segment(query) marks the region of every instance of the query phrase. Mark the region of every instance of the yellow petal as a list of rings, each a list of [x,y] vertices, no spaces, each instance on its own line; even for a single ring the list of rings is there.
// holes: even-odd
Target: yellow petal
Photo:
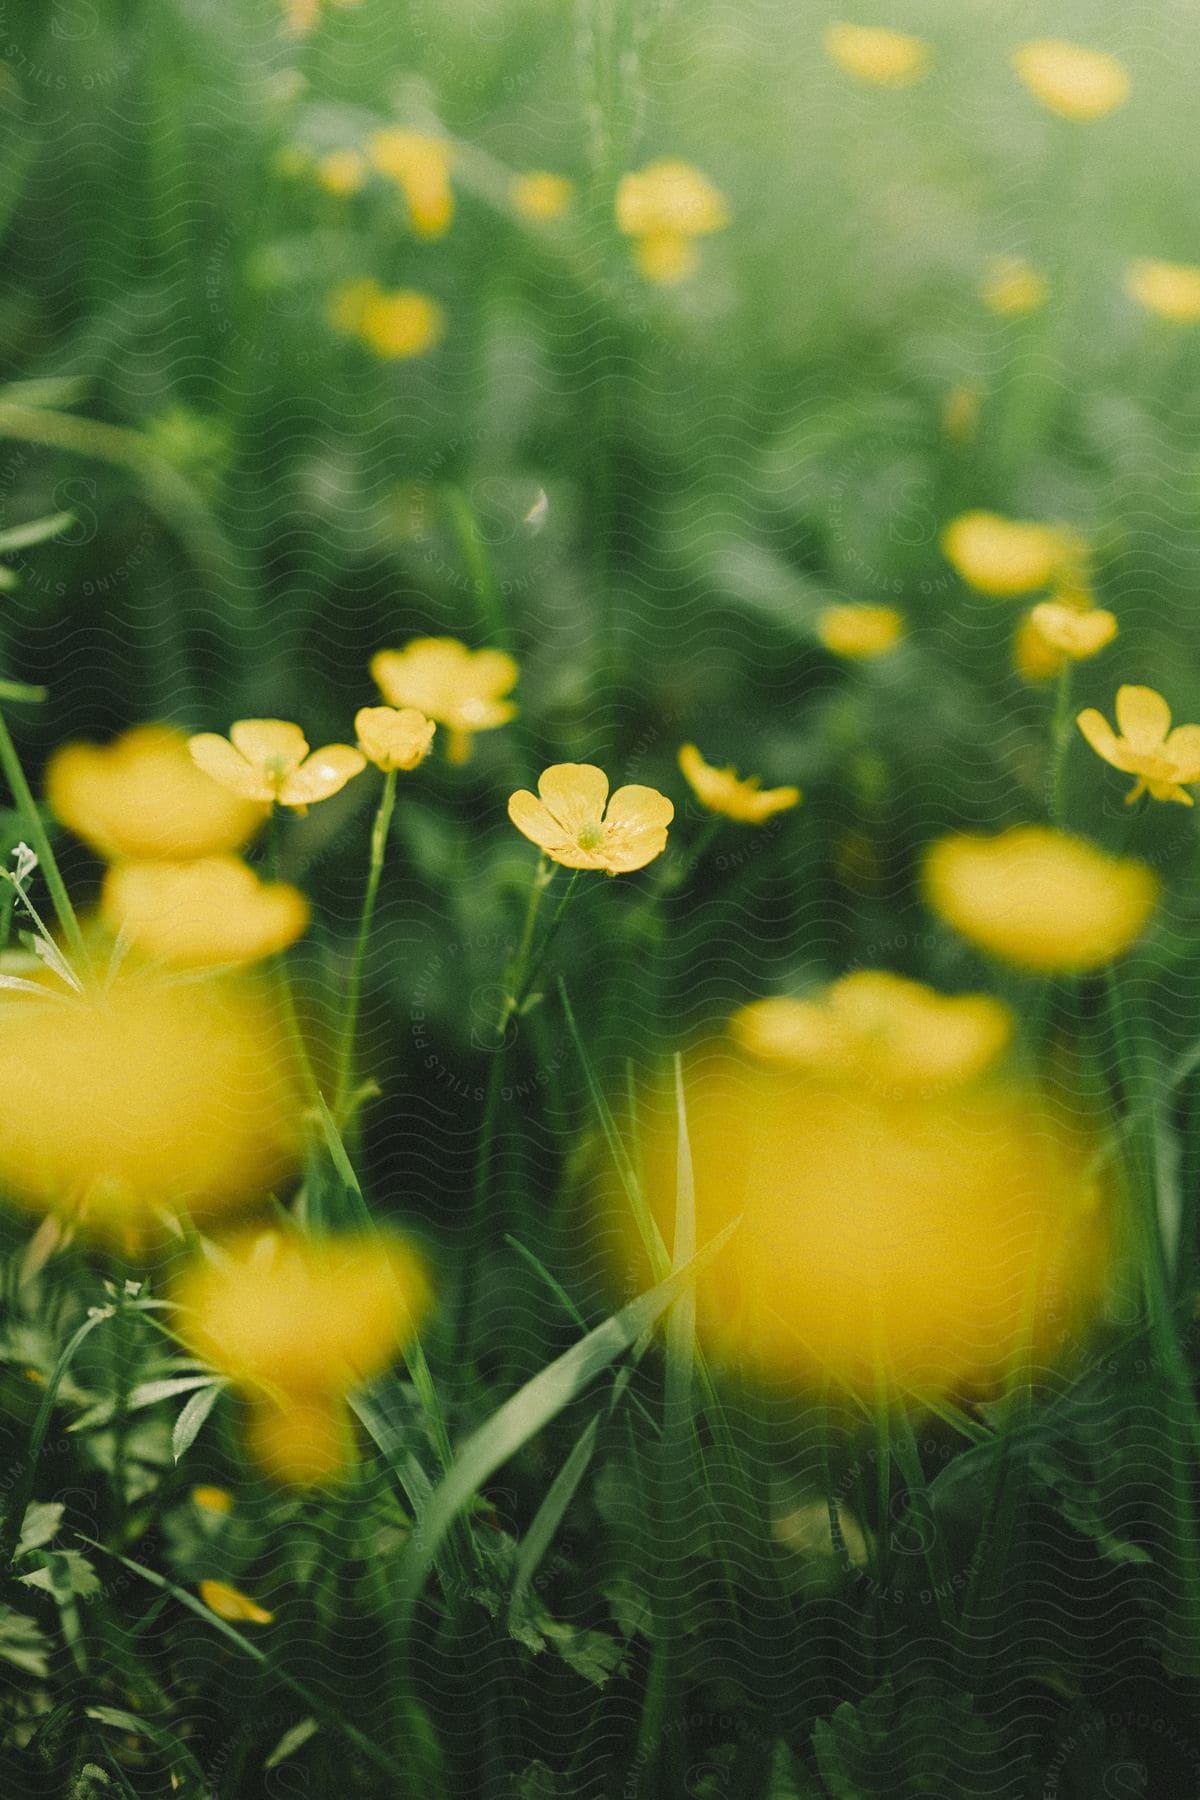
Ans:
[[[1148,687],[1133,685],[1124,685],[1119,688],[1116,699],[1116,715],[1119,728],[1131,749],[1142,752],[1157,750],[1161,747],[1170,728],[1171,718],[1170,708],[1164,698],[1156,691]]]
[[[1176,728],[1168,734],[1164,747],[1165,752],[1173,764],[1176,782],[1187,783],[1200,781],[1200,725],[1184,725]]]
[[[177,860],[235,849],[263,822],[263,808],[233,794],[192,762],[186,735],[174,727],[152,723],[134,727],[108,745],[68,744],[52,755],[45,776],[46,799],[59,819],[109,861],[126,857]]]
[[[308,744],[301,729],[296,724],[274,719],[251,719],[237,722],[231,727],[230,738],[235,747],[252,766],[264,772],[281,775],[297,767],[308,753]]]
[[[552,816],[572,840],[577,842],[581,833],[589,826],[595,828],[600,824],[609,790],[608,778],[600,768],[589,764],[564,763],[549,766],[538,779],[539,794]]]
[[[1079,712],[1076,720],[1078,727],[1093,750],[1112,766],[1119,768],[1125,767],[1121,742],[1100,712],[1092,707]]]
[[[264,1624],[271,1622],[274,1616],[271,1612],[261,1607],[248,1596],[231,1585],[219,1580],[206,1580],[199,1583],[198,1590],[201,1599],[217,1616],[230,1622]]]
[[[603,848],[605,865],[611,873],[631,872],[645,866],[662,852],[666,845],[668,827],[674,816],[674,808],[671,801],[655,789],[637,784],[622,786],[612,795],[605,818]]]
[[[680,232],[662,230],[647,234],[635,240],[634,255],[639,272],[648,280],[663,285],[669,285],[685,279],[694,273],[699,264],[699,254],[692,238]]]
[[[837,23],[829,26],[824,35],[825,49],[831,60],[846,72],[869,84],[893,87],[907,86],[925,74],[929,58],[928,46],[918,37],[886,28]]]
[[[313,752],[302,765],[287,776],[279,791],[279,800],[282,805],[301,807],[316,803],[336,793],[365,768],[367,760],[359,749],[343,744],[332,744]]]
[[[565,862],[566,858],[576,854],[577,846],[541,800],[527,790],[518,790],[509,797],[507,808],[510,820],[526,837],[556,861]],[[601,866],[593,854],[583,866],[594,867]]]
[[[1183,324],[1200,322],[1200,266],[1177,264],[1149,259],[1140,259],[1132,264],[1126,274],[1125,287],[1130,296],[1145,308],[1170,323]]]
[[[904,623],[902,614],[894,607],[860,603],[850,603],[824,608],[818,616],[815,627],[819,642],[832,653],[848,658],[869,658],[884,654],[895,646],[903,635]]]
[[[191,1497],[193,1504],[203,1511],[215,1513],[222,1515],[227,1514],[233,1509],[234,1497],[228,1490],[212,1485],[198,1485],[191,1490]]]
[[[284,882],[262,883],[252,869],[233,856],[217,856],[181,863],[127,861],[108,871],[101,891],[101,916],[112,931],[122,931],[144,955],[170,964],[189,967],[248,963],[277,953],[294,943],[309,924],[308,902],[298,889]]]
[[[1116,637],[1117,621],[1112,612],[1099,608],[1083,611],[1060,602],[1048,601],[1034,606],[1030,616],[1035,627],[1053,647],[1076,659],[1083,659],[1096,654]]]
[[[259,769],[250,765],[229,740],[214,734],[206,733],[193,736],[189,741],[189,752],[195,765],[229,792],[245,800],[267,803],[274,798],[273,785],[265,779]]]
[[[1050,110],[1067,119],[1085,121],[1101,118],[1125,102],[1129,92],[1129,77],[1123,65],[1111,55],[1063,41],[1047,39],[1029,42],[1014,52],[1013,65],[1023,82]]]
[[[416,708],[364,707],[355,716],[355,727],[359,748],[369,760],[385,771],[408,771],[416,767],[429,751],[436,728],[433,722]]]

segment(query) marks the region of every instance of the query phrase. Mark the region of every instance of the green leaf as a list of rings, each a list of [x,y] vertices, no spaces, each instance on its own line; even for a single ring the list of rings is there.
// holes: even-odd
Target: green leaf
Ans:
[[[27,1507],[17,1548],[17,1555],[21,1556],[50,1542],[59,1528],[65,1508],[61,1503],[53,1502],[40,1503],[36,1502]]]
[[[63,531],[74,522],[74,515],[68,512],[63,512],[0,531],[0,555],[36,546]]]
[[[549,1548],[554,1536],[591,1460],[602,1416],[598,1412],[588,1423],[548,1490],[518,1550],[509,1612],[511,1618],[519,1613],[527,1587]]]
[[[73,1599],[89,1599],[100,1591],[101,1583],[92,1562],[79,1551],[70,1550],[49,1552],[41,1566],[18,1577],[20,1584],[47,1592],[62,1606]]]
[[[204,1772],[192,1754],[174,1733],[165,1726],[123,1709],[106,1706],[95,1706],[86,1708],[86,1716],[96,1723],[119,1731],[133,1733],[148,1740],[170,1760],[173,1774],[184,1776],[195,1785],[193,1791],[198,1799],[211,1791]]]
[[[48,1672],[48,1661],[50,1642],[36,1621],[0,1602],[0,1660],[36,1678],[44,1679]]]
[[[176,1465],[194,1442],[226,1385],[223,1380],[216,1380],[194,1393],[181,1410],[172,1432],[172,1455]]]
[[[293,1754],[312,1738],[319,1729],[319,1722],[311,1716],[301,1720],[282,1735],[275,1748],[264,1761],[264,1770],[273,1769]]]

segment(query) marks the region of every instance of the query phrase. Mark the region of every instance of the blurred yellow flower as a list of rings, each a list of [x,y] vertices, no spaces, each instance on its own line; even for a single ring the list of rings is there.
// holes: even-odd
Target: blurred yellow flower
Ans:
[[[436,728],[434,722],[417,709],[409,707],[398,709],[388,706],[362,707],[355,716],[355,724],[358,746],[368,760],[385,772],[414,770],[429,752]]]
[[[454,156],[454,145],[447,139],[402,129],[390,128],[373,133],[368,145],[371,162],[379,174],[396,184],[404,195],[411,229],[416,236],[430,240],[444,235],[452,223],[455,207],[450,171]]]
[[[302,1101],[280,1016],[264,992],[243,976],[176,980],[126,966],[105,987],[82,995],[7,993],[0,1000],[0,1184],[25,1203],[74,1215],[99,1229],[131,1238],[155,1226],[159,1211],[185,1210],[198,1219],[217,1217],[259,1199],[293,1166],[303,1138]]]
[[[1012,58],[1015,70],[1030,92],[1053,112],[1066,119],[1084,121],[1102,118],[1126,101],[1130,85],[1127,70],[1114,56],[1059,40],[1046,39],[1028,42],[1017,49]]]
[[[379,291],[366,298],[358,328],[358,336],[381,359],[398,360],[422,355],[438,345],[445,334],[445,316],[439,304],[427,295],[411,290]]]
[[[1048,827],[1029,825],[1012,828],[993,837],[960,833],[936,841],[926,854],[923,878],[926,899],[936,913],[971,943],[1003,960],[1037,973],[1082,972],[1100,968],[1123,954],[1143,930],[1158,900],[1159,882],[1151,869],[1137,860],[1114,857],[1084,841]]]
[[[1160,318],[1175,324],[1190,324],[1200,322],[1200,266],[1174,263],[1150,259],[1137,259],[1129,266],[1125,278],[1126,292],[1140,305]]]
[[[864,659],[881,655],[895,647],[905,633],[903,615],[894,607],[864,603],[847,603],[824,608],[817,617],[814,628],[821,644],[833,654],[852,659]]]
[[[697,261],[694,239],[725,229],[730,219],[724,196],[697,168],[679,159],[662,159],[621,177],[616,196],[616,219],[619,232],[635,240],[635,259],[641,272],[650,280],[667,283],[679,280],[691,273]]]
[[[510,189],[513,206],[521,217],[535,223],[553,222],[562,218],[569,212],[574,196],[574,184],[564,176],[545,171],[531,171],[514,177]]]
[[[266,817],[264,807],[217,788],[192,764],[186,734],[169,725],[145,724],[130,729],[108,746],[77,742],[60,748],[49,760],[45,777],[46,799],[57,818],[107,860],[123,858],[179,860],[234,849],[244,844]]]
[[[382,649],[371,658],[370,672],[388,704],[396,708],[415,708],[448,730],[447,757],[453,763],[464,763],[471,753],[473,733],[505,725],[516,715],[517,707],[505,697],[518,679],[518,665],[507,653],[493,649],[474,651],[458,639],[448,638],[413,638],[402,650]]]
[[[244,1623],[265,1624],[273,1620],[273,1613],[261,1607],[247,1595],[231,1585],[219,1580],[209,1579],[200,1582],[198,1586],[199,1598],[219,1617],[232,1623]]]
[[[262,882],[253,870],[234,855],[221,855],[181,863],[127,862],[108,870],[101,892],[101,916],[111,931],[124,934],[145,956],[171,964],[189,967],[249,963],[284,950],[301,936],[309,922],[309,904],[299,889],[285,882]]]
[[[984,304],[995,314],[1005,317],[1025,316],[1040,309],[1048,298],[1049,288],[1045,277],[1023,258],[1016,256],[1002,256],[993,259],[986,268],[980,290]]]
[[[272,803],[306,811],[308,806],[332,796],[366,766],[361,751],[343,744],[332,744],[312,753],[300,728],[293,723],[271,719],[240,720],[231,727],[229,740],[211,732],[194,736],[188,742],[193,763],[229,792],[262,803]]]
[[[902,88],[914,83],[926,73],[929,62],[929,46],[916,36],[885,28],[836,23],[829,26],[824,33],[824,46],[829,58],[845,72],[868,84]]]
[[[1169,703],[1156,691],[1145,686],[1121,685],[1116,696],[1116,716],[1121,735],[1117,735],[1100,712],[1089,707],[1078,714],[1077,725],[1092,748],[1114,768],[1138,778],[1125,799],[1130,805],[1148,791],[1153,799],[1192,806],[1195,802],[1183,784],[1200,783],[1200,725],[1183,725],[1172,730]]]
[[[211,1485],[198,1485],[191,1490],[191,1500],[199,1510],[225,1516],[233,1509],[234,1497],[229,1490]]]
[[[1080,555],[1081,547],[1074,533],[1041,523],[1012,520],[998,514],[980,510],[960,514],[942,531],[942,550],[963,580],[979,591],[997,597],[1016,597],[1050,585],[1062,568]]]
[[[602,770],[592,764],[562,763],[545,768],[538,781],[539,798],[525,789],[511,794],[507,810],[514,825],[556,863],[573,869],[602,870],[611,876],[643,868],[665,850],[668,827],[675,813],[671,801],[653,788],[635,784],[618,788],[609,799],[609,780]]]
[[[320,185],[333,195],[343,197],[358,192],[366,181],[367,167],[365,160],[359,151],[349,148],[343,148],[325,153],[317,161],[315,167],[316,178]]]
[[[1013,1015],[1003,1003],[987,995],[944,995],[921,983],[881,970],[860,970],[836,980],[817,999],[773,998],[749,1003],[732,1016],[730,1028],[736,1043],[763,1061],[896,1092],[953,1087],[975,1080],[996,1061],[1013,1036]]]
[[[792,785],[767,790],[761,789],[761,777],[738,778],[733,767],[718,768],[707,763],[693,743],[681,746],[678,755],[679,766],[694,793],[709,810],[741,823],[760,824],[779,812],[795,807],[801,799],[800,789]]]
[[[1035,604],[1029,615],[1031,625],[1052,649],[1071,661],[1085,660],[1097,654],[1116,638],[1118,629],[1117,620],[1111,612],[1101,608],[1083,609],[1054,600]]]
[[[361,0],[282,0],[285,17],[290,29],[299,34],[304,34],[311,30],[317,22],[323,4],[337,6],[343,8],[350,8],[361,4]]]

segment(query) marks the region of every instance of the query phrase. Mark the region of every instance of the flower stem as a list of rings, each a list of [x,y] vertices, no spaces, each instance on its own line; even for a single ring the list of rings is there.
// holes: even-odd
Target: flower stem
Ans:
[[[355,1040],[365,959],[386,851],[387,839],[395,802],[397,773],[394,769],[386,771],[383,789],[372,828],[368,875],[359,927],[346,992],[345,1011],[333,1112],[339,1123],[343,1120],[353,1076]]]
[[[496,1027],[497,1036],[502,1038],[510,1018],[520,1003],[520,989],[525,977],[525,969],[531,948],[542,896],[554,878],[557,869],[543,855],[539,855],[529,893],[521,937],[516,954],[506,973],[506,993]]]
[[[1068,658],[1064,662],[1059,675],[1052,731],[1050,806],[1052,822],[1061,829],[1065,820],[1065,765],[1071,730],[1071,705],[1073,662]]]
[[[87,979],[95,978],[89,952],[39,812],[2,713],[0,713],[0,761],[31,843],[38,856],[59,924],[79,965],[81,976]]]
[[[515,994],[507,998],[503,1029],[512,1013],[518,1011],[528,997],[538,976],[579,882],[583,871],[574,870],[541,944],[527,971],[517,982]]]

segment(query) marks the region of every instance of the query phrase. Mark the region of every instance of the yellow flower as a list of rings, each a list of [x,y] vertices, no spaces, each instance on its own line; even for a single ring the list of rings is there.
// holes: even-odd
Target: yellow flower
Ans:
[[[298,725],[270,718],[237,721],[231,728],[229,740],[208,732],[189,739],[189,748],[194,764],[228,791],[256,802],[283,805],[305,812],[308,806],[332,796],[366,766],[361,751],[343,744],[332,744],[312,753]]]
[[[817,999],[773,998],[743,1006],[730,1021],[735,1041],[763,1061],[883,1089],[899,1091],[955,1087],[974,1080],[992,1065],[1011,1039],[1014,1021],[1008,1007],[988,995],[944,995],[920,983],[884,971],[862,970],[839,979]]]
[[[830,59],[845,72],[869,84],[903,88],[920,79],[927,71],[929,60],[929,46],[919,37],[885,28],[876,28],[837,23],[826,28],[823,44]]]
[[[262,882],[251,868],[231,854],[178,863],[128,862],[109,870],[101,890],[101,917],[113,933],[122,932],[146,956],[166,963],[189,967],[248,963],[281,951],[301,937],[309,922],[309,905],[301,891],[286,882]]]
[[[366,162],[359,151],[349,148],[343,148],[326,153],[318,159],[315,168],[316,177],[321,186],[334,196],[343,197],[358,192],[363,186],[367,172]]]
[[[1088,707],[1076,719],[1082,734],[1099,756],[1120,771],[1138,777],[1125,800],[1130,805],[1148,791],[1153,799],[1191,805],[1195,803],[1183,784],[1200,783],[1200,725],[1186,725],[1171,729],[1171,712],[1166,700],[1156,691],[1144,686],[1122,685],[1116,695],[1116,716],[1121,735],[1117,736],[1101,713]]]
[[[191,1499],[194,1505],[202,1511],[225,1516],[233,1509],[234,1497],[227,1489],[211,1485],[198,1485],[191,1490]]]
[[[218,1217],[261,1197],[293,1167],[303,1137],[303,1107],[278,1010],[247,978],[170,979],[126,965],[109,985],[84,995],[8,993],[0,1002],[0,1184],[30,1206],[60,1210],[104,1231],[133,1238],[156,1223],[160,1211],[185,1210],[198,1219]]]
[[[200,1582],[198,1586],[199,1596],[206,1606],[221,1618],[232,1623],[246,1623],[263,1624],[270,1623],[274,1617],[273,1613],[261,1607],[243,1592],[220,1580],[209,1579]]]
[[[934,843],[926,855],[923,876],[926,899],[934,911],[971,943],[1001,959],[1038,973],[1082,972],[1100,968],[1123,954],[1144,928],[1158,899],[1159,883],[1153,872],[1140,861],[1114,857],[1086,842],[1047,827],[1030,825],[1013,828],[994,837],[966,834],[948,836]]]
[[[410,290],[379,291],[366,297],[357,330],[363,342],[380,358],[392,360],[406,359],[427,353],[441,342],[445,331],[445,314],[436,301],[421,293]]]
[[[824,608],[817,618],[815,627],[819,642],[833,654],[854,659],[870,658],[884,654],[895,646],[904,634],[903,615],[893,607],[861,603],[848,603]]]
[[[663,231],[648,234],[634,240],[634,262],[640,273],[649,281],[662,285],[669,285],[685,279],[694,273],[699,264],[699,255],[694,240],[679,233]]]
[[[711,811],[741,823],[761,824],[777,813],[794,807],[801,799],[800,789],[792,785],[763,791],[759,776],[739,780],[733,767],[718,768],[707,763],[693,743],[682,745],[678,754],[679,766],[690,786],[705,807]]]
[[[1162,319],[1177,324],[1190,324],[1200,322],[1200,266],[1174,263],[1150,259],[1140,259],[1133,262],[1126,272],[1125,283],[1126,292],[1139,304]]]
[[[1062,529],[1039,523],[1012,520],[988,511],[970,511],[954,518],[942,533],[942,550],[963,580],[979,591],[998,597],[1019,596],[1050,585],[1061,569],[1081,554],[1078,538]]]
[[[404,195],[411,229],[416,236],[433,239],[444,235],[451,225],[454,214],[454,196],[449,177],[455,149],[449,140],[407,130],[390,128],[374,133],[369,142],[369,154],[375,170],[398,186]]]
[[[609,798],[609,781],[603,771],[592,764],[554,764],[544,770],[538,781],[539,799],[526,789],[511,794],[507,809],[513,824],[555,862],[572,869],[603,870],[612,876],[642,868],[664,851],[674,807],[658,790],[635,784],[621,787]]]
[[[191,762],[185,733],[167,725],[144,724],[133,728],[106,747],[81,742],[62,747],[50,758],[45,777],[46,798],[55,816],[107,860],[123,858],[180,860],[235,849],[244,844],[266,817],[264,807],[216,788]]]
[[[621,177],[616,196],[616,219],[619,232],[635,240],[635,257],[640,270],[650,280],[670,283],[691,274],[697,260],[693,239],[722,230],[730,221],[724,195],[696,168],[680,159],[662,159]]]
[[[514,208],[520,216],[532,222],[541,223],[559,220],[569,212],[574,193],[574,187],[570,180],[560,175],[544,171],[532,171],[514,177],[510,191]]]
[[[1022,82],[1048,109],[1066,119],[1084,121],[1102,118],[1125,102],[1129,92],[1129,77],[1123,65],[1113,56],[1059,40],[1046,39],[1027,42],[1014,53],[1013,65]]]
[[[282,0],[285,16],[290,29],[299,34],[304,34],[311,30],[318,21],[322,4],[330,4],[346,8],[358,6],[362,0]]]
[[[1075,606],[1053,600],[1034,605],[1029,616],[1030,624],[1051,649],[1067,660],[1076,661],[1088,659],[1106,647],[1117,635],[1117,620],[1111,612],[1100,608],[1082,610]]]
[[[415,708],[446,728],[450,735],[446,752],[451,762],[462,763],[470,756],[473,733],[505,725],[516,715],[517,707],[506,696],[518,678],[517,664],[509,654],[491,648],[475,652],[455,638],[417,638],[400,650],[382,649],[371,659],[370,672],[388,704],[397,708]]]
[[[411,707],[398,709],[386,706],[360,708],[354,720],[358,746],[368,760],[385,772],[414,770],[429,752],[437,726],[421,712]]]
[[[981,298],[990,311],[1002,317],[1021,317],[1039,310],[1046,302],[1049,292],[1047,279],[1023,258],[1016,256],[1002,256],[993,259],[988,265],[980,288]]]

